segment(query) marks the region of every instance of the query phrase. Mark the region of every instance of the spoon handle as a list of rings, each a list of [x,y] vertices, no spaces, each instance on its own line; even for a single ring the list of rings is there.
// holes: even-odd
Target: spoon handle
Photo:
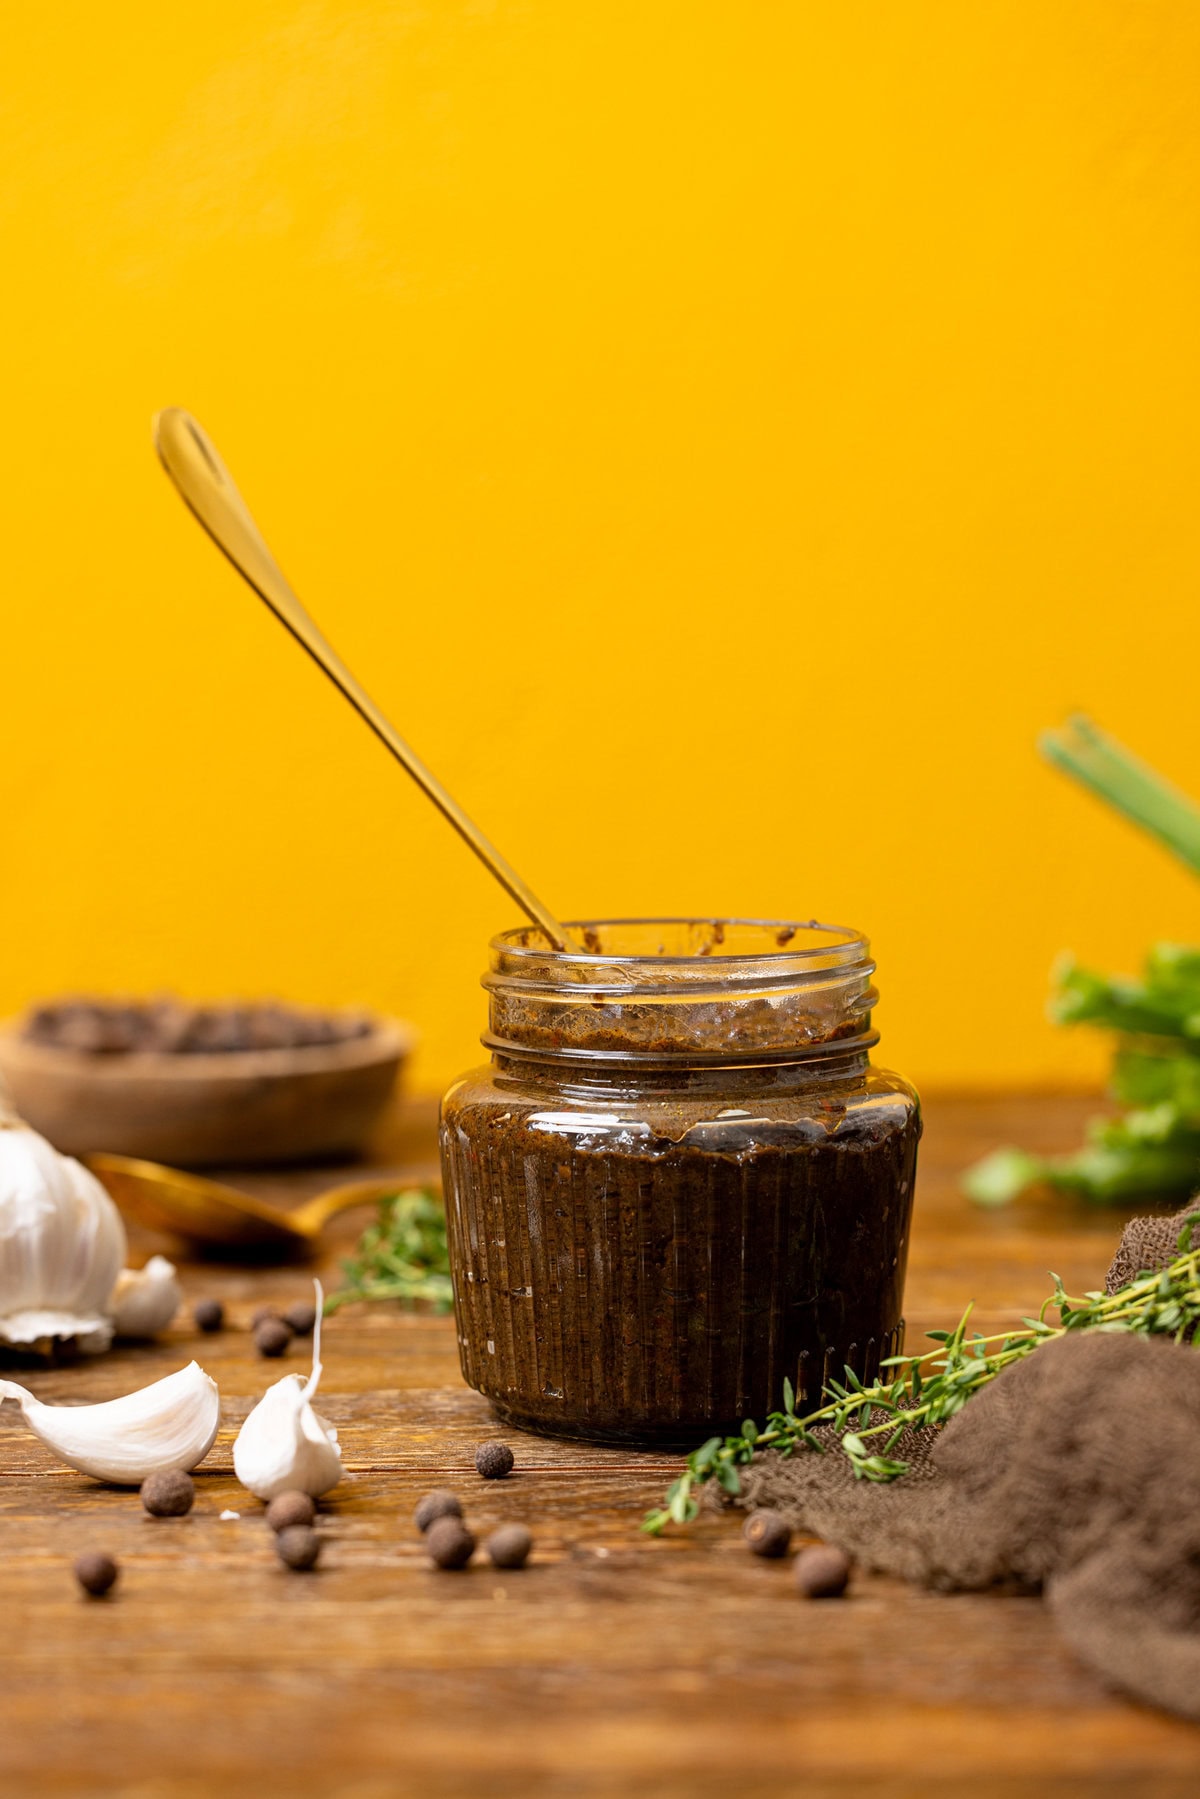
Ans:
[[[421,1170],[421,1178],[401,1175],[387,1179],[375,1178],[347,1183],[320,1194],[287,1215],[291,1224],[306,1235],[315,1237],[333,1216],[352,1207],[378,1203],[410,1187],[428,1185],[436,1172],[431,1169]]]
[[[195,517],[262,600],[303,647],[488,868],[518,906],[542,932],[556,951],[569,947],[564,929],[390,724],[317,627],[282,574],[236,486],[212,444],[196,421],[182,408],[168,408],[157,414],[154,425],[155,445],[162,464]]]

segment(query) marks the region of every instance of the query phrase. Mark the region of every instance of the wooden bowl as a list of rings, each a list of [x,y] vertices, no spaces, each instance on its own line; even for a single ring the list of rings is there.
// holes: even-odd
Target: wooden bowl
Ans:
[[[379,1019],[369,1034],[336,1044],[311,1047],[196,1054],[140,1052],[104,1056],[24,1040],[15,1021],[0,1026],[0,1071],[21,1117],[62,1152],[78,1155],[101,1151],[184,1167],[289,1162],[357,1152],[387,1102],[416,1034],[400,1020]]]

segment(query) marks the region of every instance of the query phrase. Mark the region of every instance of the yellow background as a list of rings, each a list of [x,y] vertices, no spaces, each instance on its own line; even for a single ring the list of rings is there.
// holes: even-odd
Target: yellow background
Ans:
[[[72,3],[14,9],[5,26],[0,167],[3,561],[1,1010],[60,989],[274,992],[314,1002],[366,1001],[412,1017],[425,1036],[417,1083],[434,1088],[476,1057],[485,942],[513,908],[188,520],[152,458],[149,419],[166,402],[192,408],[214,436],[301,594],[401,728],[560,915],[727,911],[853,921],[871,931],[879,955],[885,1059],[930,1084],[1086,1080],[1102,1051],[1044,1022],[1047,969],[1058,949],[1129,968],[1152,937],[1197,937],[1195,881],[1038,761],[1035,733],[1080,704],[1183,784],[1199,790],[1200,13],[1191,0],[841,5],[729,0],[210,0],[203,8]]]

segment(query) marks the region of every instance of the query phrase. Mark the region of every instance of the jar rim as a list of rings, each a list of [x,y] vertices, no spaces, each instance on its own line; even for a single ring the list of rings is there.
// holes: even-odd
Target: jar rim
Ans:
[[[677,954],[637,952],[612,953],[580,947],[558,950],[550,948],[537,925],[525,924],[496,934],[488,945],[497,957],[532,960],[557,966],[579,965],[616,968],[636,964],[667,968],[691,965],[772,964],[776,968],[785,963],[833,968],[861,963],[869,954],[869,942],[865,934],[852,927],[827,923],[815,919],[795,920],[695,914],[687,915],[562,920],[566,930],[589,931],[659,927],[703,930],[710,927],[717,934],[714,946]],[[776,937],[773,948],[741,949],[722,954],[722,935],[730,929],[763,931]],[[795,942],[804,932],[821,933],[825,941],[808,945]]]
[[[493,938],[490,968],[481,981],[489,996],[489,1030],[483,1041],[496,1054],[514,1043],[559,1059],[649,1060],[680,1065],[718,1058],[738,1061],[828,1053],[816,1046],[864,1038],[877,995],[869,981],[874,969],[866,936],[854,929],[806,921],[690,917],[572,921],[570,929],[583,931],[586,946],[553,951],[532,923]]]

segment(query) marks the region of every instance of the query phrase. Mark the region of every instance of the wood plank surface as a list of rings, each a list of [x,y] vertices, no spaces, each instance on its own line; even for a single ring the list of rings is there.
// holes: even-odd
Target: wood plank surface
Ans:
[[[150,1520],[135,1497],[60,1469],[8,1405],[0,1409],[1,1792],[70,1798],[197,1799],[226,1796],[557,1795],[857,1795],[876,1787],[892,1795],[1073,1793],[1191,1795],[1200,1765],[1200,1730],[1108,1694],[1063,1648],[1037,1599],[925,1593],[884,1578],[858,1578],[845,1602],[807,1605],[795,1597],[786,1565],[758,1562],[743,1550],[737,1516],[714,1516],[659,1542],[639,1536],[636,1525],[677,1467],[674,1458],[554,1442],[499,1428],[458,1374],[452,1321],[379,1308],[346,1308],[327,1323],[321,1409],[340,1430],[349,1475],[324,1507],[325,1552],[317,1572],[294,1576],[278,1566],[259,1506],[235,1482],[230,1449],[238,1424],[267,1384],[307,1352],[298,1344],[287,1363],[261,1361],[245,1328],[254,1305],[304,1296],[306,1269],[183,1263],[187,1299],[222,1297],[230,1328],[202,1338],[184,1316],[161,1343],[16,1375],[49,1402],[109,1398],[198,1358],[220,1384],[223,1424],[188,1519]],[[980,1214],[958,1196],[956,1178],[969,1159],[1004,1140],[1067,1148],[1093,1104],[1077,1098],[937,1098],[928,1102],[908,1292],[909,1342],[977,1298],[981,1328],[1003,1328],[1041,1299],[1050,1267],[1074,1287],[1100,1284],[1123,1216],[1058,1199]],[[537,1542],[531,1566],[519,1573],[432,1571],[410,1520],[415,1500],[431,1486],[455,1486],[478,1532],[507,1519],[527,1522]],[[431,1172],[433,1111],[418,1103],[395,1116],[372,1163],[402,1174]],[[87,1602],[71,1579],[71,1559],[87,1547],[107,1548],[121,1560],[122,1580],[111,1600]],[[339,1178],[339,1169],[246,1176],[246,1189],[294,1202]],[[483,1483],[473,1471],[473,1445],[495,1435],[513,1443],[518,1469],[506,1483]],[[317,1264],[329,1283],[363,1219],[336,1220]],[[170,1245],[132,1231],[133,1260]]]

